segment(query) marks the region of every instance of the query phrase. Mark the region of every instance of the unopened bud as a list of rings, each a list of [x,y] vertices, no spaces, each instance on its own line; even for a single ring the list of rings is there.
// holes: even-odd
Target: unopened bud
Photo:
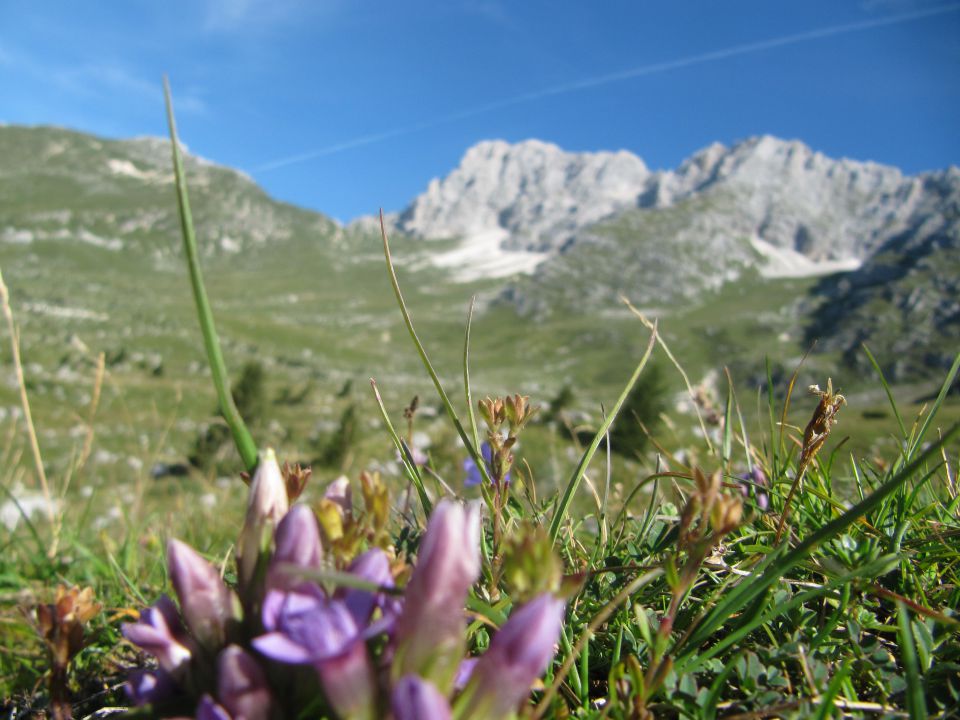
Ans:
[[[289,506],[286,484],[273,450],[268,448],[262,454],[255,474],[251,482],[247,511],[243,527],[238,544],[238,568],[241,587],[248,586],[254,575],[261,555],[272,537],[273,529],[287,513]]]

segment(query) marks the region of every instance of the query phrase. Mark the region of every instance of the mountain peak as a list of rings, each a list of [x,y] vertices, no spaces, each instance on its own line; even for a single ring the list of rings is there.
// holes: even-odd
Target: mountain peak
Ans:
[[[502,140],[487,140],[471,147],[464,155],[458,167],[445,178],[432,180],[428,188],[401,215],[399,225],[404,231],[427,238],[485,236],[494,231],[505,233],[514,247],[541,250],[565,241],[573,230],[635,204],[638,190],[651,174],[641,159],[627,152],[571,153],[541,140],[527,140],[512,144]]]

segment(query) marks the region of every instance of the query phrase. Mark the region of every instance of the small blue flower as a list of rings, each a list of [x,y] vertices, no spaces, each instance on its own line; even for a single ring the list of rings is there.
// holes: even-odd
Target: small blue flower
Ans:
[[[463,469],[466,474],[464,482],[464,487],[473,487],[481,484],[482,480],[482,475],[479,468],[476,464],[472,457],[468,457],[463,464]],[[493,474],[492,461],[492,449],[488,443],[484,442],[481,446],[481,454],[485,462],[488,473],[492,478]],[[510,474],[508,471],[503,479],[504,484],[509,484],[510,480]]]

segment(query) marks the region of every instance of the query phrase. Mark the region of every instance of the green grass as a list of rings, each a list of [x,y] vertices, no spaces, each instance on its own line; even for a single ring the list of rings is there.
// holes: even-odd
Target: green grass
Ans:
[[[948,441],[948,467],[936,442],[942,418],[937,414],[926,426],[926,439],[909,423],[898,454],[880,464],[835,452],[841,424],[808,473],[790,517],[789,541],[777,547],[775,527],[796,468],[797,448],[775,425],[754,436],[750,456],[770,473],[769,508],[764,512],[748,500],[743,520],[700,560],[694,545],[680,543],[674,533],[683,505],[696,491],[681,465],[654,496],[642,493],[622,505],[634,488],[651,487],[655,476],[615,463],[606,515],[582,492],[576,513],[556,516],[550,490],[537,484],[538,501],[531,502],[518,484],[506,514],[508,532],[517,532],[524,516],[558,520],[558,551],[568,571],[584,572],[585,583],[571,599],[564,640],[546,685],[557,692],[534,698],[546,716],[627,717],[639,702],[658,716],[708,718],[740,713],[778,713],[784,717],[830,717],[846,707],[852,714],[909,711],[912,717],[943,716],[956,704],[960,621],[955,616],[960,565],[956,433]],[[52,530],[38,518],[6,537],[0,570],[4,608],[0,630],[6,651],[0,657],[0,676],[10,709],[43,708],[46,662],[42,647],[19,609],[49,598],[57,581],[92,586],[106,609],[88,630],[89,646],[76,658],[71,675],[79,709],[117,701],[120,669],[136,658],[118,638],[118,623],[167,588],[162,549],[166,537],[181,537],[215,560],[227,557],[244,510],[241,482],[213,485],[193,479],[139,482],[122,489],[97,488],[84,500],[85,472],[76,478],[64,510],[57,554],[46,557]],[[532,427],[522,445],[566,444],[545,427]],[[745,467],[747,449],[735,443],[728,478]],[[691,567],[696,572],[688,586],[671,578],[670,568]],[[791,401],[798,415],[810,415],[814,402],[798,396]],[[118,519],[98,530],[93,519],[114,508]],[[704,452],[700,460],[705,467],[722,467],[722,461]],[[602,493],[602,465],[587,472]],[[561,454],[551,461],[571,471],[574,463]],[[321,484],[314,482],[306,500],[316,499]],[[660,630],[665,616],[671,616],[669,633]],[[909,640],[912,654],[896,650]],[[887,431],[899,433],[891,416]]]

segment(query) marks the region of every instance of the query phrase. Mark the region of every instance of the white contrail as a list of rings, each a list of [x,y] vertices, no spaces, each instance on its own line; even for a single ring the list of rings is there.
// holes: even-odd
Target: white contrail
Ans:
[[[869,20],[832,26],[755,42],[743,44],[673,60],[645,65],[608,74],[571,82],[491,102],[414,124],[360,137],[299,154],[270,161],[255,168],[253,172],[264,172],[380,142],[492,111],[549,97],[614,83],[639,77],[658,74],[691,66],[818,39],[904,23],[960,10],[960,2]]]

